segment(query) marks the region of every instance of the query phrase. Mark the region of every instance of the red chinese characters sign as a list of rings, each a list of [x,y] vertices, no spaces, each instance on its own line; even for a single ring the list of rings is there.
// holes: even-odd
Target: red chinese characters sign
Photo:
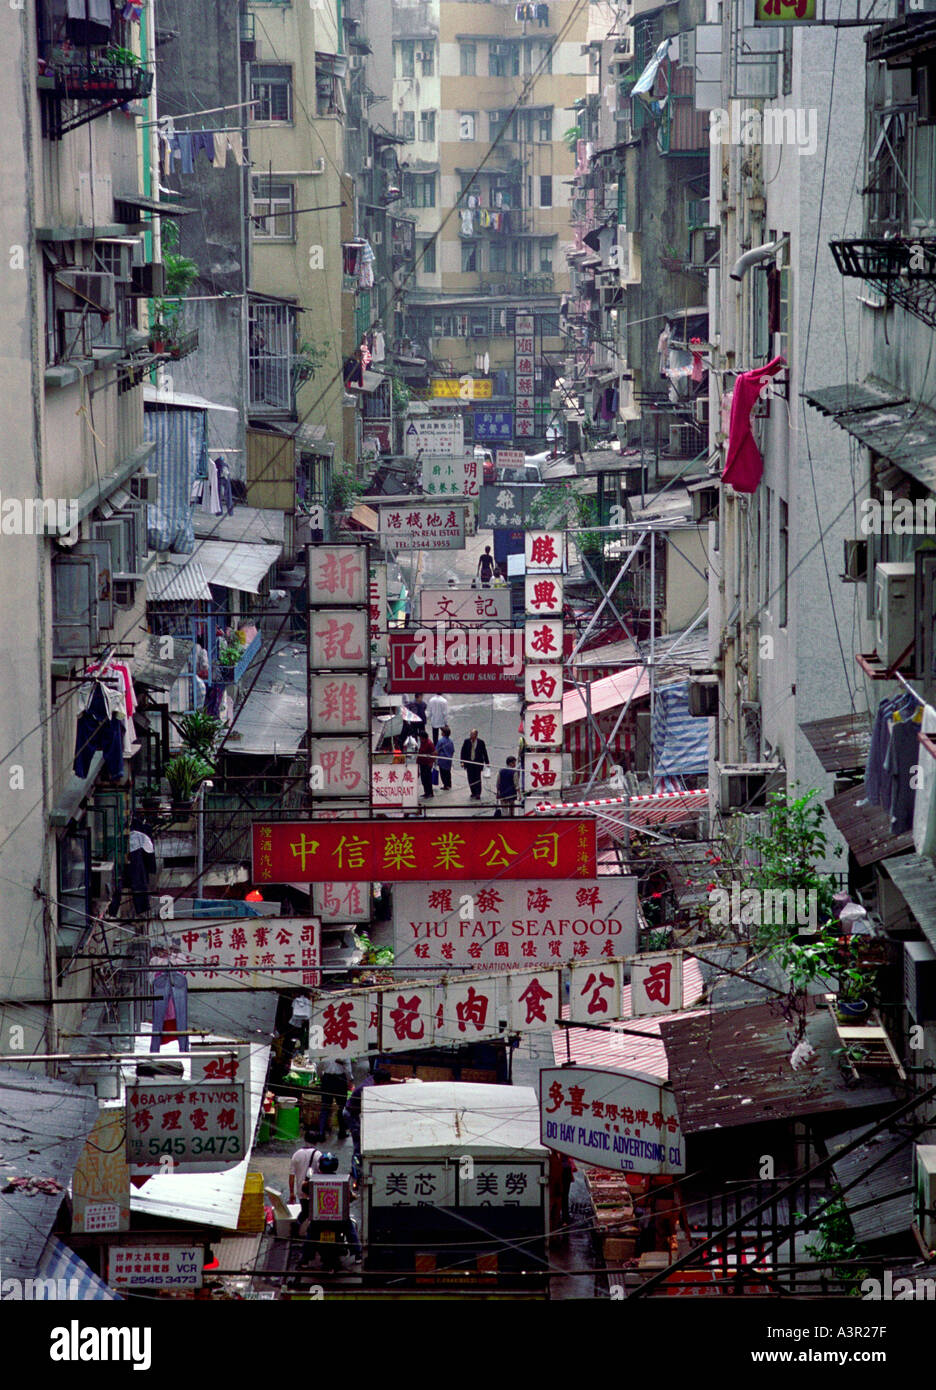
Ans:
[[[320,983],[320,927],[317,919],[272,917],[251,919],[175,919],[172,923],[173,934],[178,938],[184,962],[179,965],[190,985],[200,988],[221,989],[281,989],[289,987],[314,987]]]
[[[221,1171],[239,1163],[245,1158],[244,1085],[235,1083],[141,1082],[127,1090],[127,1157],[132,1173],[178,1172]]]
[[[488,820],[430,820],[405,824],[367,821],[255,823],[253,827],[253,878],[256,883],[343,881],[425,881],[427,875],[462,880],[482,875],[507,879],[593,879],[596,875],[596,828],[592,819],[539,819],[535,822],[493,827]]]
[[[684,1148],[675,1097],[662,1081],[639,1072],[606,1071],[586,1067],[543,1068],[540,1073],[541,1141],[549,1148],[580,1161],[614,1170],[662,1175],[685,1172]]]

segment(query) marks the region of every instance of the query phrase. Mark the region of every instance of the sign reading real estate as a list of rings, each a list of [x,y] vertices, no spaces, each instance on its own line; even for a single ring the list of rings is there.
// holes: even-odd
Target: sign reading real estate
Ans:
[[[470,880],[450,885],[426,882],[400,884],[394,891],[394,959],[397,966],[465,966],[489,970],[514,970],[533,965],[555,964],[581,957],[629,955],[637,948],[637,880],[634,876],[594,878],[584,882],[562,883],[530,877],[523,881],[497,882]]]
[[[397,548],[428,550],[465,549],[465,505],[452,506],[443,503],[437,506],[412,506],[380,507],[379,533],[382,542]]]
[[[182,1082],[171,1083],[146,1081],[127,1086],[126,1156],[132,1173],[223,1171],[243,1161],[246,1154],[245,1142],[244,1085],[238,1083]]]
[[[657,1079],[638,1072],[605,1071],[594,1067],[543,1068],[539,1083],[541,1142],[547,1147],[579,1161],[614,1170],[657,1175],[676,1175],[685,1172],[684,1147],[674,1095]]]
[[[504,879],[560,879],[595,880],[597,870],[595,821],[591,818],[540,818],[495,826],[491,821],[474,819],[435,819],[400,823],[360,820],[253,823],[253,878],[256,883],[314,882],[318,881],[421,882],[429,878],[468,878],[479,871]]]

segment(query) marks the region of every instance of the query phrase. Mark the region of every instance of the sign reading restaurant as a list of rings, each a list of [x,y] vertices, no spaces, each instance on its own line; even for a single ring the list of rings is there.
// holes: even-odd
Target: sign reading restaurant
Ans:
[[[493,827],[490,821],[434,819],[407,823],[355,820],[253,823],[253,882],[260,883],[320,882],[333,880],[378,882],[423,881],[429,876],[456,879],[476,876],[479,872],[509,879],[593,879],[597,876],[596,827],[593,818],[541,819]]]

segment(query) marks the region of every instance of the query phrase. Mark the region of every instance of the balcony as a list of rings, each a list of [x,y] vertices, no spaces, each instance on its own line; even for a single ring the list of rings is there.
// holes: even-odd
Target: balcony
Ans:
[[[150,351],[157,357],[167,360],[181,360],[196,351],[199,345],[199,335],[197,329],[185,331],[151,329],[149,343]]]
[[[37,83],[43,108],[44,133],[51,139],[59,139],[66,133],[129,102],[146,98],[152,91],[154,74],[136,64],[108,61],[104,55],[85,61],[75,61],[72,55],[55,49],[52,61],[40,60]],[[83,103],[82,108],[67,116],[62,112],[65,101]]]
[[[891,301],[900,305],[909,313],[936,330],[936,238],[893,237],[889,238],[853,238],[830,241],[829,245],[838,270],[845,277],[862,279]]]

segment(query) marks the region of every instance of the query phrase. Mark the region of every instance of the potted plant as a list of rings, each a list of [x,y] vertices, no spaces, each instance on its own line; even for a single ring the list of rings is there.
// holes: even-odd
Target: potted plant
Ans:
[[[186,714],[180,719],[179,727],[185,749],[208,761],[212,756],[223,727],[220,720],[201,709]]]
[[[183,751],[173,757],[166,765],[165,774],[173,801],[173,806],[177,809],[190,809],[197,790],[201,782],[212,775],[213,768],[205,759],[194,753]]]
[[[158,783],[148,783],[141,788],[140,795],[141,806],[145,810],[158,810],[161,803],[161,791]]]
[[[245,648],[238,640],[226,640],[222,638],[219,642],[218,651],[218,658],[221,668],[222,681],[230,682],[235,679],[234,671],[237,665],[243,657]]]

